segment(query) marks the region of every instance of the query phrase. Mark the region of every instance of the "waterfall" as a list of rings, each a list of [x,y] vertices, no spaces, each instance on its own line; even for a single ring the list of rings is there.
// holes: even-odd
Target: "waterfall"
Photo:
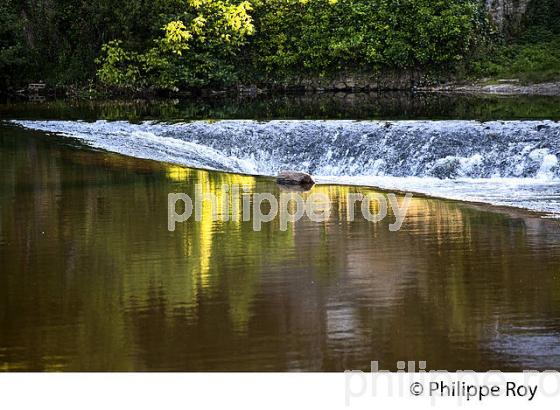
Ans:
[[[523,207],[544,212],[556,212],[560,194],[560,167],[558,161],[560,153],[560,123],[551,121],[350,121],[282,120],[263,122],[248,120],[225,120],[216,122],[202,121],[175,124],[151,122],[135,124],[126,122],[36,121],[12,121],[24,127],[77,139],[90,146],[136,157],[167,161],[193,167],[248,174],[275,175],[279,170],[291,169],[312,173],[319,181],[369,185],[390,189],[411,190],[437,196]]]

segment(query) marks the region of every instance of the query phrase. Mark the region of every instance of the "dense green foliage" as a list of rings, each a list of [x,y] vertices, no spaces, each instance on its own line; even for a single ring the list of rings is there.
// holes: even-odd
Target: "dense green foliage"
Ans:
[[[528,80],[535,71],[543,73],[540,78],[558,78],[558,37],[560,33],[560,0],[533,0],[524,24],[512,46],[504,47],[495,39],[488,45],[488,22],[482,0],[142,0],[122,2],[107,0],[0,0],[0,89],[42,80],[52,86],[95,83],[119,89],[181,89],[204,86],[226,86],[241,82],[289,80],[296,77],[333,76],[342,72],[362,72],[371,73],[420,71],[448,74],[460,68],[479,75],[502,76],[525,71]]]
[[[533,0],[530,4],[526,15],[522,35],[522,40],[532,42],[537,42],[555,35],[560,35],[560,0]]]
[[[0,3],[0,89],[6,88],[21,78],[22,71],[27,61],[25,57],[23,35],[21,22],[14,10],[12,0],[2,0]]]
[[[117,39],[102,46],[102,55],[97,61],[101,66],[98,72],[99,78],[105,83],[121,87],[138,87],[173,88],[179,85],[204,85],[210,82],[231,82],[234,77],[234,67],[231,60],[254,30],[252,19],[248,13],[252,8],[250,3],[246,1],[237,3],[229,0],[189,0],[179,8],[180,12],[162,27],[162,31],[146,48],[132,49]]]
[[[253,0],[252,4],[246,1],[237,4],[229,0],[189,0],[180,14],[175,15],[149,47],[141,49],[132,49],[117,41],[104,45],[100,63],[99,77],[104,83],[120,86],[167,88],[218,83],[232,83],[239,79],[264,79],[288,77],[304,73],[320,75],[336,72],[349,67],[353,70],[414,69],[445,66],[460,61],[477,40],[477,25],[481,23],[479,3],[465,0],[443,1],[421,0],[404,0],[397,2],[390,0],[365,1],[345,0]]]
[[[396,1],[388,0],[366,1],[342,0],[268,0],[258,5],[255,10],[257,35],[252,44],[255,70],[276,74],[295,74],[304,71],[322,74],[347,69],[370,69],[393,68],[400,69],[436,67],[441,64],[449,65],[461,60],[475,43],[482,20],[478,2],[465,0],[408,0]]]
[[[526,82],[544,82],[560,79],[560,0],[535,0],[530,3],[522,25],[517,30],[509,41],[494,42],[484,54],[478,56],[472,63],[471,69],[475,75],[492,79],[497,78],[514,78]]]
[[[534,43],[516,43],[496,48],[494,55],[491,59],[484,59],[477,63],[472,63],[478,76],[492,79],[496,78],[507,79],[518,79],[525,83],[544,82],[560,79],[560,36],[547,41]]]

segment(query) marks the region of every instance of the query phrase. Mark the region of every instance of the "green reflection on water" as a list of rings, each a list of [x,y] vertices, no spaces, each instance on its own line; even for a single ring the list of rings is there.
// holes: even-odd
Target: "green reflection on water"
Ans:
[[[430,368],[487,370],[496,368],[506,370],[560,368],[560,248],[558,223],[523,213],[424,198],[414,198],[402,230],[393,234],[388,228],[394,217],[375,224],[360,219],[347,221],[347,200],[349,192],[375,192],[365,188],[341,186],[317,186],[311,191],[327,193],[333,205],[329,221],[317,223],[304,219],[281,232],[277,218],[254,233],[251,221],[211,221],[209,205],[203,207],[204,219],[178,224],[175,233],[167,230],[167,194],[174,191],[193,194],[196,183],[220,198],[222,184],[249,186],[250,192],[280,192],[274,180],[190,169],[67,146],[60,139],[9,127],[0,128],[0,263],[0,369],[9,370],[321,370],[368,369],[371,360],[380,360],[382,368],[395,369],[397,360],[426,360]]]
[[[134,122],[144,120],[173,121],[201,119],[393,119],[461,119],[484,120],[543,119],[560,120],[560,97],[548,96],[517,96],[387,92],[383,93],[324,93],[245,96],[220,96],[184,99],[115,101],[81,101],[59,100],[36,103],[12,101],[0,105],[0,119],[29,119],[126,120]]]

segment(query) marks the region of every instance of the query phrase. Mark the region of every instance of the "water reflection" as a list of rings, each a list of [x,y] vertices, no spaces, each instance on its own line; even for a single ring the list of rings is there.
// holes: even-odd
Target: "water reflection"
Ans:
[[[305,219],[280,232],[278,219],[263,225],[261,233],[253,231],[251,222],[212,220],[210,206],[204,205],[202,221],[178,224],[176,232],[167,231],[167,193],[174,192],[194,193],[196,183],[223,201],[231,200],[220,192],[223,184],[248,186],[251,192],[280,192],[273,180],[197,170],[69,147],[24,130],[0,128],[0,368],[6,370],[317,370],[369,369],[370,360],[378,360],[384,368],[394,369],[398,360],[426,360],[430,369],[560,369],[557,341],[560,336],[560,232],[557,222],[533,216],[449,201],[414,198],[401,232],[390,232],[391,215],[376,225],[361,219],[347,220],[349,192],[371,192],[363,187],[316,186],[312,192],[328,193],[333,205],[329,221],[318,224]]]
[[[18,100],[10,101],[0,101],[0,118],[10,119],[107,120],[127,120],[133,122],[144,120],[168,121],[202,119],[396,119],[462,119],[495,120],[535,119],[560,120],[560,97],[546,96],[515,96],[393,92],[363,93],[326,92],[322,93],[304,93],[249,96],[220,96],[183,99],[107,101],[61,100],[22,102]]]

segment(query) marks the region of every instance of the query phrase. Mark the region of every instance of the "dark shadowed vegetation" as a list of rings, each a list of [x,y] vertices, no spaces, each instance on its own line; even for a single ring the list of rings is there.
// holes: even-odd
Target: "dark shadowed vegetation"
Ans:
[[[239,84],[286,83],[303,78],[325,78],[353,73],[400,73],[421,72],[434,79],[477,77],[514,77],[529,81],[553,80],[560,78],[560,0],[533,0],[520,24],[506,33],[496,33],[482,0],[168,0],[115,2],[107,0],[0,0],[0,88],[14,90],[31,82],[45,81],[50,87],[136,91],[145,90],[182,90],[204,87],[230,87]]]

